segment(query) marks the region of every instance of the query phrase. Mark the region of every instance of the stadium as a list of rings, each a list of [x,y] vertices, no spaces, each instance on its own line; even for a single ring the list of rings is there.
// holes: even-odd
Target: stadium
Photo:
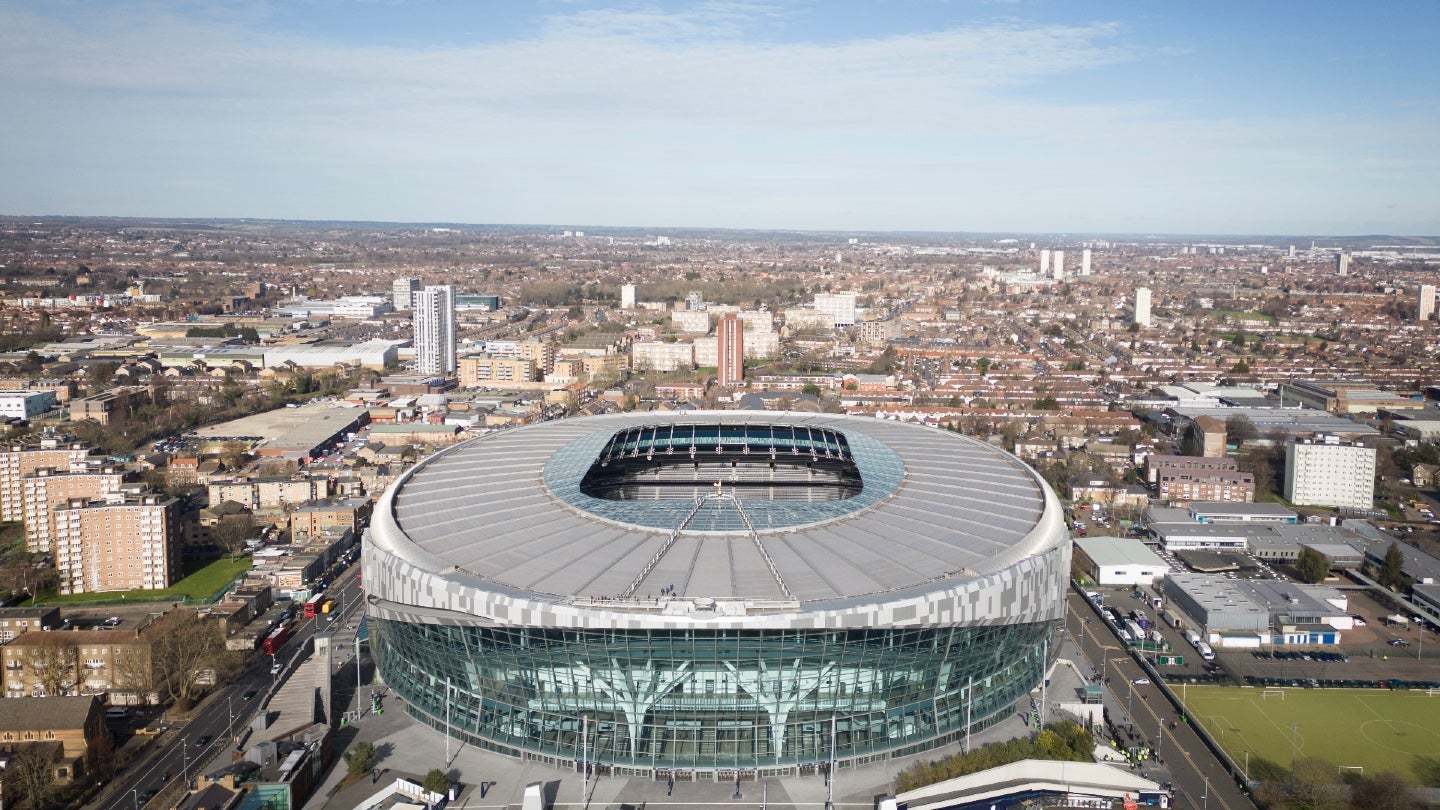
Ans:
[[[363,547],[369,630],[379,675],[417,719],[470,743],[509,755],[574,768],[580,761],[628,775],[770,775],[814,772],[831,759],[848,765],[931,749],[988,726],[1040,682],[1046,644],[1063,610],[1071,551],[1056,495],[1031,469],[996,447],[949,432],[880,419],[790,412],[685,411],[575,418],[503,431],[445,449],[412,468],[381,496]]]

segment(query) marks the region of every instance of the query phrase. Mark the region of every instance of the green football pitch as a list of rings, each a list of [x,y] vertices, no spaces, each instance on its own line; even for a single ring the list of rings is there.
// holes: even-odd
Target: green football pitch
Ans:
[[[1396,771],[1414,779],[1417,758],[1434,759],[1440,752],[1440,691],[1431,697],[1423,690],[1332,689],[1190,686],[1175,691],[1183,696],[1191,718],[1200,722],[1242,768],[1248,751],[1253,779],[1264,775],[1265,768],[1289,770],[1293,742],[1297,759],[1313,757],[1330,761],[1340,768],[1369,775],[1383,771]]]

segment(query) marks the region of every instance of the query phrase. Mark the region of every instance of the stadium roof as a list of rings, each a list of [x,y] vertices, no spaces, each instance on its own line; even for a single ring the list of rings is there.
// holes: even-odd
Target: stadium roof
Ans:
[[[725,411],[612,415],[557,421],[501,432],[445,450],[416,468],[394,493],[394,513],[398,526],[422,553],[404,555],[428,570],[465,572],[502,586],[544,597],[658,596],[663,588],[687,596],[790,600],[806,603],[897,592],[919,586],[934,588],[995,572],[1053,547],[1059,537],[1054,497],[1026,465],[990,445],[944,431],[876,419],[821,414]],[[850,499],[821,501],[726,499],[608,500],[581,494],[578,484],[612,436],[631,428],[700,423],[764,430],[771,426],[808,427],[843,435],[864,482],[864,491]]]

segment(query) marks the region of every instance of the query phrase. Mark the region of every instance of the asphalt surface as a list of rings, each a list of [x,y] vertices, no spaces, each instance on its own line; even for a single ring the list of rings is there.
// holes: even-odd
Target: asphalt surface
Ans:
[[[143,793],[153,792],[163,799],[178,793],[187,776],[191,784],[216,756],[231,749],[231,736],[242,736],[250,720],[285,676],[310,654],[309,641],[318,628],[324,631],[331,623],[326,617],[338,615],[352,612],[360,602],[358,563],[342,571],[326,592],[337,603],[334,612],[311,619],[298,619],[292,626],[292,637],[275,657],[285,665],[281,673],[271,675],[272,657],[258,653],[230,683],[215,690],[191,712],[186,722],[170,724],[153,745],[114,777],[95,800],[86,805],[87,810],[138,810],[145,805],[138,800]],[[252,689],[255,693],[249,700],[243,696]],[[154,798],[147,804],[161,806]]]
[[[1150,675],[1131,656],[1120,641],[1101,620],[1083,596],[1071,591],[1068,595],[1067,631],[1095,670],[1108,678],[1110,691],[1134,724],[1136,731],[1146,736],[1172,774],[1175,792],[1173,807],[1203,810],[1254,810],[1255,806],[1239,787],[1190,725],[1181,721],[1180,716]],[[1133,680],[1149,677],[1150,683],[1135,685]],[[1112,713],[1111,720],[1118,726],[1122,719]]]

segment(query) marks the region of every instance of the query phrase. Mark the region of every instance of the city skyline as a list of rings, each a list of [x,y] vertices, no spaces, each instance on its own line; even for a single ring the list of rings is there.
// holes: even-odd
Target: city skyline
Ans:
[[[930,4],[573,3],[475,7],[449,2],[370,3],[329,0],[298,5],[85,2],[39,7],[0,1],[0,71],[6,90],[3,214],[184,217],[891,231],[1294,234],[1440,234],[1440,206],[1429,191],[1438,181],[1436,64],[1424,41],[1440,10],[1412,1],[1368,9],[1336,3],[1152,8],[1143,3],[1109,2],[1082,12],[1043,2]]]

